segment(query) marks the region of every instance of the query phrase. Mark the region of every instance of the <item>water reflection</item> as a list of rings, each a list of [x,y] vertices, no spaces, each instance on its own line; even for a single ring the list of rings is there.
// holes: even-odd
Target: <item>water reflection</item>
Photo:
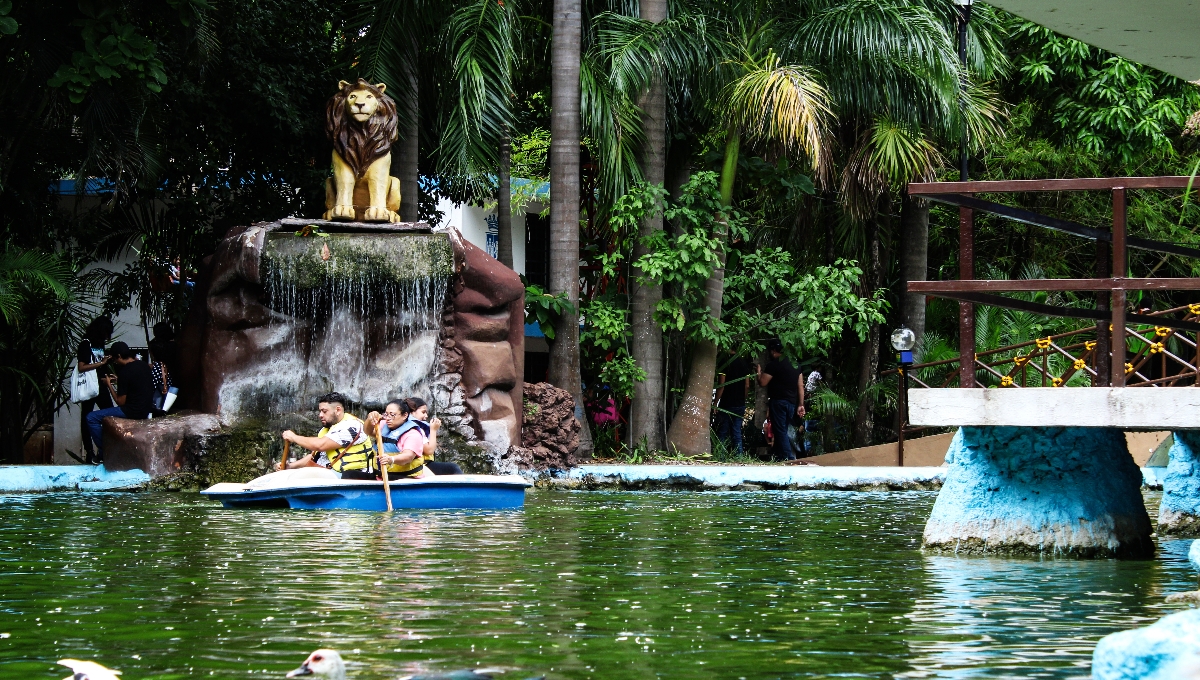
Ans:
[[[928,595],[915,601],[908,634],[914,670],[900,677],[987,677],[991,678],[1088,677],[1094,644],[1108,632],[1151,623],[1176,608],[1164,604],[1165,594],[1177,588],[1186,571],[1182,548],[1189,541],[1165,541],[1158,561],[997,559],[930,556],[922,561],[929,578]]]
[[[1079,677],[1098,637],[1161,615],[1163,593],[1196,587],[1186,561],[1187,541],[1165,542],[1155,562],[1051,562],[925,557],[917,543],[934,494],[763,493],[671,494],[535,492],[524,511],[394,513],[229,511],[189,495],[70,494],[0,498],[0,677],[61,678],[53,662],[65,656],[99,659],[135,680],[195,677],[281,677],[316,647],[342,650],[357,680],[378,680],[421,671],[493,665],[552,678],[1009,677]]]

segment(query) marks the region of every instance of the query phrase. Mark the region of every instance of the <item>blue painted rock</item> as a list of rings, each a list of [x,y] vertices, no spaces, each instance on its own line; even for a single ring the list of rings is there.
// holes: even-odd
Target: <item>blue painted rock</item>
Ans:
[[[1150,626],[1116,633],[1107,636],[1098,643],[1093,653],[1092,674],[1093,680],[1187,680],[1200,678],[1200,610],[1193,609],[1166,616]]]
[[[1087,557],[1148,557],[1154,554],[1151,523],[1141,496],[1142,475],[1128,452],[1123,432],[1113,428],[1049,427],[962,427],[954,437],[946,455],[947,476],[924,530],[923,544],[926,549],[958,553],[1027,553]]]
[[[1163,487],[1158,526],[1159,535],[1200,535],[1200,433],[1189,431],[1174,432],[1174,443],[1169,452],[1169,461],[1165,475],[1162,479]]]

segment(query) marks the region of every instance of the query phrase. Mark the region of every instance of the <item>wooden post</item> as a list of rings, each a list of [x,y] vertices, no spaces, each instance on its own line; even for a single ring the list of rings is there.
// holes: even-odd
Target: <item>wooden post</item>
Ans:
[[[1111,382],[1111,336],[1108,330],[1109,319],[1096,322],[1096,347],[1094,357],[1094,364],[1096,372],[1094,386],[1109,386]],[[1095,274],[1096,278],[1107,278],[1111,276],[1111,250],[1109,242],[1101,239],[1096,239]],[[1102,292],[1095,293],[1097,310],[1110,310],[1111,292]]]
[[[1113,290],[1111,294],[1111,314],[1112,336],[1111,359],[1111,387],[1123,387],[1126,383],[1125,365],[1126,361],[1126,345],[1125,316],[1126,294],[1124,290]],[[1115,187],[1112,192],[1113,202],[1112,255],[1112,275],[1117,278],[1125,278],[1127,274],[1126,249],[1126,192],[1124,187]]]
[[[973,303],[959,301],[959,343],[960,365],[960,387],[967,388],[976,387],[975,374],[975,311]],[[975,279],[974,264],[974,230],[973,209],[960,206],[959,241],[960,250],[959,257],[959,280],[971,280]]]

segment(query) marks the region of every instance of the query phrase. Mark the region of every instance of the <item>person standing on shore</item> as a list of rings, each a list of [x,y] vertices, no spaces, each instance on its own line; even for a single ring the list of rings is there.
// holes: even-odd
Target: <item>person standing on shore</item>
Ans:
[[[766,346],[772,360],[758,369],[757,376],[759,385],[767,388],[768,400],[768,409],[773,437],[772,459],[776,461],[792,460],[796,458],[790,441],[788,426],[793,416],[802,418],[805,414],[804,399],[804,375],[783,355],[783,345],[779,339],[772,339]]]
[[[108,317],[102,316],[91,320],[77,349],[77,367],[80,374],[90,371],[105,370],[109,361],[105,348],[113,332],[113,323]],[[98,464],[87,420],[89,414],[96,409],[111,409],[113,405],[108,390],[102,388],[96,397],[79,403],[80,413],[80,434],[87,464]]]
[[[743,438],[743,422],[751,375],[755,374],[755,370],[751,363],[741,356],[733,357],[718,377],[718,387],[714,398],[718,401],[716,412],[716,429],[718,439],[728,444],[740,458],[744,453]]]

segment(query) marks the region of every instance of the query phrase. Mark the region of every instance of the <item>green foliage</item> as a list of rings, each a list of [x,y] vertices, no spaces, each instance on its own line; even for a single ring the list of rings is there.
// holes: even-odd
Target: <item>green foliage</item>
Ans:
[[[38,297],[48,291],[56,301],[65,302],[72,298],[66,283],[73,275],[70,264],[53,254],[30,250],[9,249],[0,252],[0,314],[6,324],[17,324],[24,321],[24,312],[32,298]]]
[[[617,400],[633,398],[635,383],[646,380],[646,373],[627,352],[624,347],[611,359],[603,362],[599,375],[601,382],[610,387]]]
[[[1038,104],[1038,113],[1057,141],[1096,156],[1114,158],[1128,164],[1147,154],[1174,154],[1174,148],[1169,135],[1180,129],[1190,113],[1200,107],[1200,96],[1195,87],[1179,79],[1055,33],[1049,29],[1014,17],[1009,22],[1016,59],[1018,93]]]
[[[603,350],[608,350],[624,346],[630,334],[628,319],[628,310],[622,308],[605,299],[597,298],[582,305],[582,311],[585,321],[585,328],[581,334],[579,341],[593,345]]]
[[[95,303],[93,292],[99,288],[101,275],[77,276],[71,263],[56,254],[11,248],[0,253],[0,305],[4,313],[0,317],[0,354],[6,358],[0,365],[0,450],[10,463],[21,463],[22,445],[35,428],[52,421],[54,414],[69,398],[65,381],[78,340],[87,321],[85,305]]]
[[[18,22],[9,15],[12,9],[12,0],[0,0],[0,35],[11,35],[17,32],[19,27]]]
[[[723,345],[739,353],[758,354],[763,348],[763,340],[774,337],[781,339],[788,353],[795,356],[826,353],[848,328],[864,343],[872,325],[885,322],[884,312],[889,308],[885,290],[879,290],[869,297],[862,297],[856,293],[863,273],[854,261],[840,259],[830,266],[818,266],[807,272],[800,271],[794,266],[791,254],[780,248],[758,250],[740,255],[738,264],[727,280],[725,299],[728,335]]]
[[[72,24],[80,27],[84,50],[73,52],[70,65],[61,65],[49,82],[50,87],[67,87],[71,103],[82,103],[90,88],[96,82],[110,82],[127,75],[135,79],[149,92],[160,93],[167,79],[163,63],[157,56],[157,44],[138,32],[138,27],[123,17],[122,4],[98,0],[94,2],[80,2],[80,10],[85,17]]]
[[[537,322],[545,337],[551,340],[555,339],[555,325],[563,313],[573,310],[573,306],[570,302],[565,292],[553,295],[544,291],[538,285],[527,285],[525,297],[526,302],[525,315],[526,323]]]

